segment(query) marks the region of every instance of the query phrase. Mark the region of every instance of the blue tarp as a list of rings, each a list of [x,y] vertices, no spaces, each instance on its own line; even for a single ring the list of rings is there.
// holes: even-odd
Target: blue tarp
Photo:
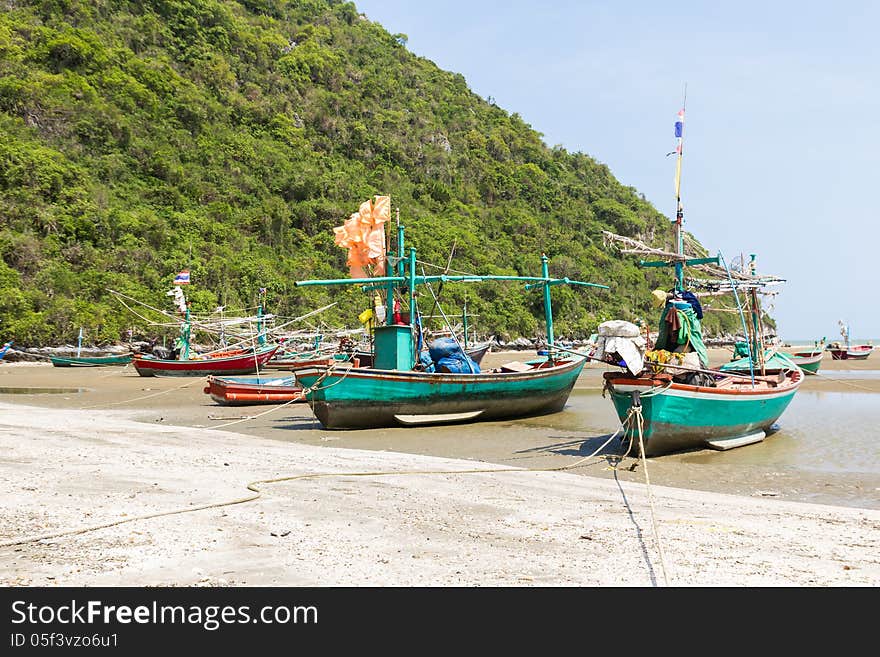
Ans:
[[[479,365],[464,352],[458,342],[452,338],[438,338],[430,343],[427,354],[421,352],[419,361],[425,366],[426,371],[442,370],[457,373],[477,373],[481,371]],[[426,361],[426,355],[430,360],[430,366]]]

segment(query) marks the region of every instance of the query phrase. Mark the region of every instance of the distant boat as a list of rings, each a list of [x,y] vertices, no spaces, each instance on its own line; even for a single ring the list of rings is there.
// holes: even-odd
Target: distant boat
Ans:
[[[837,346],[840,343],[833,343],[826,348],[831,352],[833,360],[863,360],[867,359],[874,349],[873,345]]]
[[[128,354],[101,356],[73,356],[69,357],[51,356],[50,359],[54,367],[85,367],[108,366],[125,365],[132,362],[132,354]]]
[[[807,352],[796,352],[790,355],[791,360],[807,374],[817,374],[822,362],[823,356],[823,352],[817,352],[819,353]]]
[[[836,342],[831,343],[826,349],[830,351],[834,360],[866,360],[874,349],[874,346],[870,344],[860,345],[851,345],[850,340],[851,331],[849,324],[841,320],[837,320],[840,327],[840,333],[844,340],[843,344]]]
[[[270,345],[230,356],[220,357],[190,357],[184,360],[159,359],[151,355],[135,354],[132,359],[135,368],[140,376],[193,376],[251,374],[255,372],[267,362],[278,349],[278,345]]]
[[[817,374],[822,361],[823,351],[817,352],[799,352],[792,354],[782,352],[765,354],[763,364],[764,374],[776,374],[795,365],[808,374]],[[749,357],[745,357],[733,360],[720,366],[719,370],[723,372],[732,372],[744,374],[749,374],[751,369]]]
[[[290,402],[305,401],[302,388],[296,383],[295,376],[273,377],[264,376],[244,377],[227,377],[210,375],[203,391],[219,404],[233,406],[265,404],[277,404]]]
[[[0,360],[2,360],[6,354],[13,344],[13,341],[9,341],[5,343],[0,348]]]

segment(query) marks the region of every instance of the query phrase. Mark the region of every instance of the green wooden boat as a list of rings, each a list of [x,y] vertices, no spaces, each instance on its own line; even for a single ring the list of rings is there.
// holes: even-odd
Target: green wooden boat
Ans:
[[[823,359],[823,350],[817,353],[807,352],[797,352],[793,354],[787,354],[795,364],[803,370],[807,374],[813,375],[818,373]]]
[[[625,436],[632,454],[638,456],[642,445],[646,456],[657,456],[673,452],[707,448],[723,450],[750,444],[763,440],[790,403],[804,379],[804,371],[794,364],[780,368],[778,374],[767,376],[753,357],[764,352],[757,291],[782,279],[757,276],[754,271],[754,255],[747,272],[738,273],[736,279],[720,254],[714,258],[689,258],[684,254],[680,181],[684,109],[676,125],[676,216],[673,223],[675,251],[662,261],[640,262],[645,267],[675,267],[674,292],[684,297],[684,266],[723,265],[725,271],[709,270],[709,276],[716,277],[726,274],[726,278],[692,279],[689,286],[713,292],[732,292],[737,300],[745,334],[752,339],[747,348],[751,359],[745,363],[746,374],[710,370],[706,367],[673,369],[667,364],[650,365],[637,374],[605,372],[605,389],[609,392],[617,414],[626,427]],[[752,328],[747,328],[739,297],[740,290],[748,294]],[[696,310],[686,303],[688,310],[680,310],[673,294],[673,300],[667,300],[664,315],[672,309],[688,314],[688,323]],[[700,322],[695,314],[692,324],[702,343]],[[657,253],[645,245],[641,250],[628,247],[629,252]],[[628,239],[611,235],[625,244]]]
[[[316,367],[296,371],[297,382],[306,389],[321,382],[307,398],[317,418],[326,428],[365,428],[418,425],[537,416],[562,411],[573,387],[586,362],[586,358],[571,358],[552,363],[544,362],[531,365],[521,371],[506,371],[503,367],[496,371],[472,374],[366,369],[347,366],[334,368]]]
[[[132,353],[114,355],[96,356],[82,356],[83,329],[79,328],[78,341],[76,355],[67,357],[54,356],[50,356],[50,360],[55,367],[90,367],[107,366],[126,365],[132,361]]]
[[[49,357],[54,367],[86,367],[107,366],[126,365],[132,362],[132,354],[128,354],[101,356],[93,356]]]
[[[474,282],[486,280],[526,282],[526,288],[543,290],[548,349],[548,359],[529,364],[516,362],[492,371],[483,371],[469,358],[461,358],[468,368],[457,371],[443,371],[438,361],[436,371],[417,371],[424,362],[420,358],[419,332],[407,323],[393,323],[392,313],[386,313],[386,324],[373,328],[374,362],[370,368],[352,367],[350,363],[336,363],[297,370],[294,374],[318,420],[327,428],[367,428],[491,420],[541,415],[562,410],[586,361],[585,356],[561,357],[554,345],[550,287],[561,284],[603,287],[608,286],[549,277],[548,257],[542,255],[542,275],[537,277],[513,276],[482,276],[416,275],[416,250],[410,247],[408,257],[404,257],[403,226],[398,226],[397,276],[296,282],[297,286],[314,285],[363,284],[367,290],[385,288],[388,309],[393,306],[395,291],[408,290],[409,314],[416,326],[420,325],[415,293],[415,285],[429,285],[434,282]],[[464,345],[457,345],[464,357]]]
[[[779,352],[766,355],[764,361],[764,374],[776,374],[796,366],[808,374],[817,374],[822,361],[822,351],[817,354],[808,352],[795,354],[791,354],[783,352]],[[720,366],[719,370],[725,372],[735,372],[743,374],[751,373],[750,358],[742,357]]]

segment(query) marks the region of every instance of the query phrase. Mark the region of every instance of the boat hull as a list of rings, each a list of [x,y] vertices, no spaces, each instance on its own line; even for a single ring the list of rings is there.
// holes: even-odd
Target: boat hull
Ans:
[[[844,349],[830,349],[833,360],[866,360],[873,350],[873,346],[860,346]]]
[[[777,374],[787,369],[791,369],[791,364],[797,365],[808,374],[816,374],[820,367],[823,355],[822,353],[801,353],[792,354],[782,353],[771,356],[765,364],[764,374]],[[719,369],[723,372],[737,373],[746,375],[750,375],[749,358],[744,358],[722,365]]]
[[[544,366],[516,372],[484,372],[476,374],[434,373],[338,367],[330,371],[325,366],[296,371],[297,380],[305,389],[317,385],[308,395],[309,404],[322,425],[327,428],[369,428],[431,424],[535,416],[561,411],[565,405],[576,380],[585,365],[585,359],[575,359],[553,366]]]
[[[50,357],[53,366],[58,367],[88,367],[107,366],[126,365],[132,362],[132,354],[125,354],[124,355],[97,357]]]
[[[822,362],[823,354],[820,353],[815,355],[807,355],[795,354],[790,357],[806,374],[817,374]]]
[[[224,358],[212,358],[181,360],[167,360],[147,357],[142,355],[135,355],[132,361],[139,375],[144,376],[197,376],[247,374],[254,373],[270,359],[278,347],[272,347],[247,354]]]
[[[233,377],[209,376],[204,392],[210,395],[213,400],[221,405],[234,406],[304,402],[305,398],[302,393],[302,388],[296,384],[294,376],[278,377]]]
[[[776,387],[752,389],[747,379],[740,379],[743,383],[728,387],[704,387],[673,383],[656,379],[638,378],[606,373],[606,384],[621,422],[625,421],[633,404],[633,393],[638,391],[644,420],[642,434],[646,456],[657,456],[674,452],[716,447],[713,442],[731,441],[769,431],[788,406],[803,380],[804,373],[799,370],[788,374],[784,382]],[[632,442],[634,453],[638,454],[638,435],[635,427],[629,427],[626,435]]]

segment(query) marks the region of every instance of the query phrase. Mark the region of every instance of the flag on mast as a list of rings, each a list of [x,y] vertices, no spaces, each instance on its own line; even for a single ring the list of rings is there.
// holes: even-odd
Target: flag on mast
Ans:
[[[683,150],[683,127],[685,111],[683,107],[677,114],[674,126],[674,130],[676,141],[675,153],[678,155],[677,159],[675,176],[676,210],[676,220],[680,221],[682,212],[680,191],[681,171],[681,165]]]
[[[183,270],[176,275],[174,281],[174,285],[190,284],[190,274],[189,270]]]

